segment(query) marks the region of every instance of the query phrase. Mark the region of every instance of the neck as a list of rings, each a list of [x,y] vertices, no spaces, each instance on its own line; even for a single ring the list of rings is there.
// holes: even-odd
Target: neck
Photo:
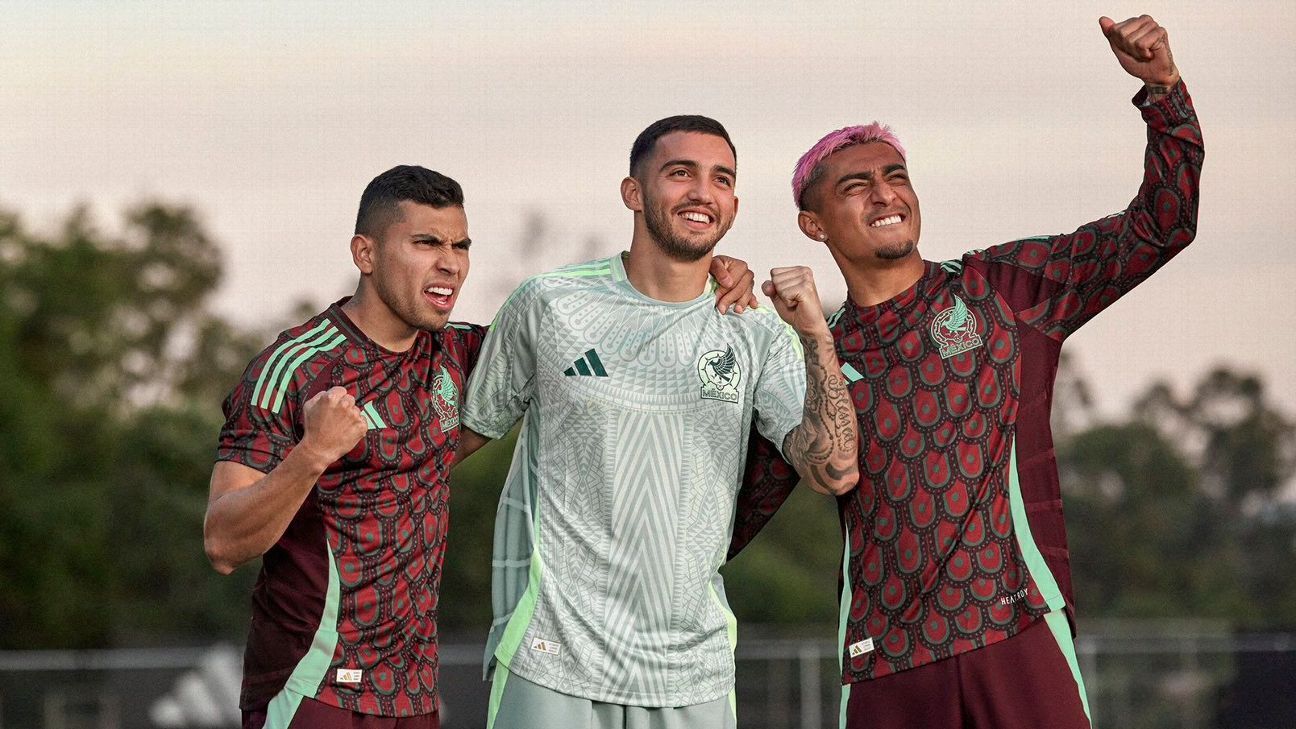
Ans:
[[[396,352],[403,352],[412,347],[419,331],[397,317],[383,301],[362,281],[352,298],[341,307],[354,325],[370,339],[384,348]]]
[[[625,263],[627,277],[632,286],[641,293],[656,300],[668,302],[680,302],[694,300],[705,291],[712,255],[708,254],[694,262],[682,262],[669,257],[661,251],[657,244],[645,235],[636,234],[632,240],[629,256]]]
[[[872,306],[888,301],[912,286],[922,277],[924,270],[924,262],[916,250],[905,258],[893,261],[872,261],[866,266],[850,261],[843,260],[834,253],[835,257],[846,281],[849,296],[856,305],[861,307]]]

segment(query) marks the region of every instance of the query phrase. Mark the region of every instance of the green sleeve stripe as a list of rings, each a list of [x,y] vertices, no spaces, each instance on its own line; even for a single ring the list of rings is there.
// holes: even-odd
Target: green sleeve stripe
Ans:
[[[836,325],[845,312],[845,305],[844,305],[827,318],[827,323],[830,328]]]
[[[374,427],[380,429],[387,427],[376,410],[372,400],[364,405],[363,410],[370,419]]]
[[[266,382],[270,379],[269,374],[276,361],[285,350],[309,339],[327,328],[332,326],[331,322],[326,319],[313,329],[295,338],[286,341],[276,348],[268,359],[259,376],[253,390],[252,403],[259,403],[262,398]]]
[[[313,347],[305,349],[292,361],[279,380],[277,386],[266,395],[274,394],[274,399],[269,409],[274,413],[279,412],[295,371],[309,358],[321,352],[327,352],[344,343],[346,339],[344,334],[338,333],[335,338],[321,346]]]
[[[607,373],[599,357],[594,349],[590,349],[585,354],[595,375],[599,377],[608,377]]]
[[[853,366],[848,363],[844,363],[841,367],[842,372],[849,382],[856,382],[864,378]]]
[[[1032,535],[1021,491],[1016,460],[1016,445],[1014,440],[1010,453],[1009,474],[1009,492],[1014,533],[1030,573],[1051,610],[1062,610],[1066,605],[1056,581]]]

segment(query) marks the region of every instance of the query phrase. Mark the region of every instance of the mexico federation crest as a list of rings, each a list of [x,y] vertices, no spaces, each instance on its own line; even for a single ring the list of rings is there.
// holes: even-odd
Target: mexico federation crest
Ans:
[[[431,391],[432,404],[439,420],[441,432],[447,432],[459,425],[459,414],[457,405],[458,391],[453,379],[445,368],[441,366],[440,373],[433,379]]]
[[[939,355],[943,360],[983,345],[983,341],[978,332],[978,324],[976,316],[961,299],[955,296],[953,306],[937,314],[932,323],[930,331],[931,335],[939,347]]]
[[[701,380],[701,398],[710,399],[736,403],[740,400],[738,387],[741,381],[742,374],[732,347],[728,346],[724,351],[716,350],[708,351],[701,356],[697,364],[698,373]]]

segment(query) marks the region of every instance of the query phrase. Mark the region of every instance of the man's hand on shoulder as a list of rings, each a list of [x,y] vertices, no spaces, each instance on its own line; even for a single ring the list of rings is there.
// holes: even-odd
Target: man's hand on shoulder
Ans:
[[[759,304],[753,292],[754,286],[754,274],[743,260],[717,254],[711,259],[710,274],[718,284],[716,308],[722,313],[727,312],[732,307],[738,314],[749,308],[754,308]]]
[[[1131,75],[1143,81],[1152,95],[1166,94],[1180,79],[1170,48],[1167,31],[1148,15],[1142,15],[1118,23],[1105,16],[1099,19],[1100,26],[1122,68]]]

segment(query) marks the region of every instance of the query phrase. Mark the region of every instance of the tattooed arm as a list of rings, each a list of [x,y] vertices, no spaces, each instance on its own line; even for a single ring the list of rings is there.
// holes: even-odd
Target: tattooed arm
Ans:
[[[777,313],[795,330],[803,346],[806,371],[806,389],[802,422],[785,436],[783,453],[810,487],[822,493],[838,495],[848,492],[858,481],[858,435],[855,411],[849,395],[810,268],[799,266],[773,269],[762,289],[772,300]]]

